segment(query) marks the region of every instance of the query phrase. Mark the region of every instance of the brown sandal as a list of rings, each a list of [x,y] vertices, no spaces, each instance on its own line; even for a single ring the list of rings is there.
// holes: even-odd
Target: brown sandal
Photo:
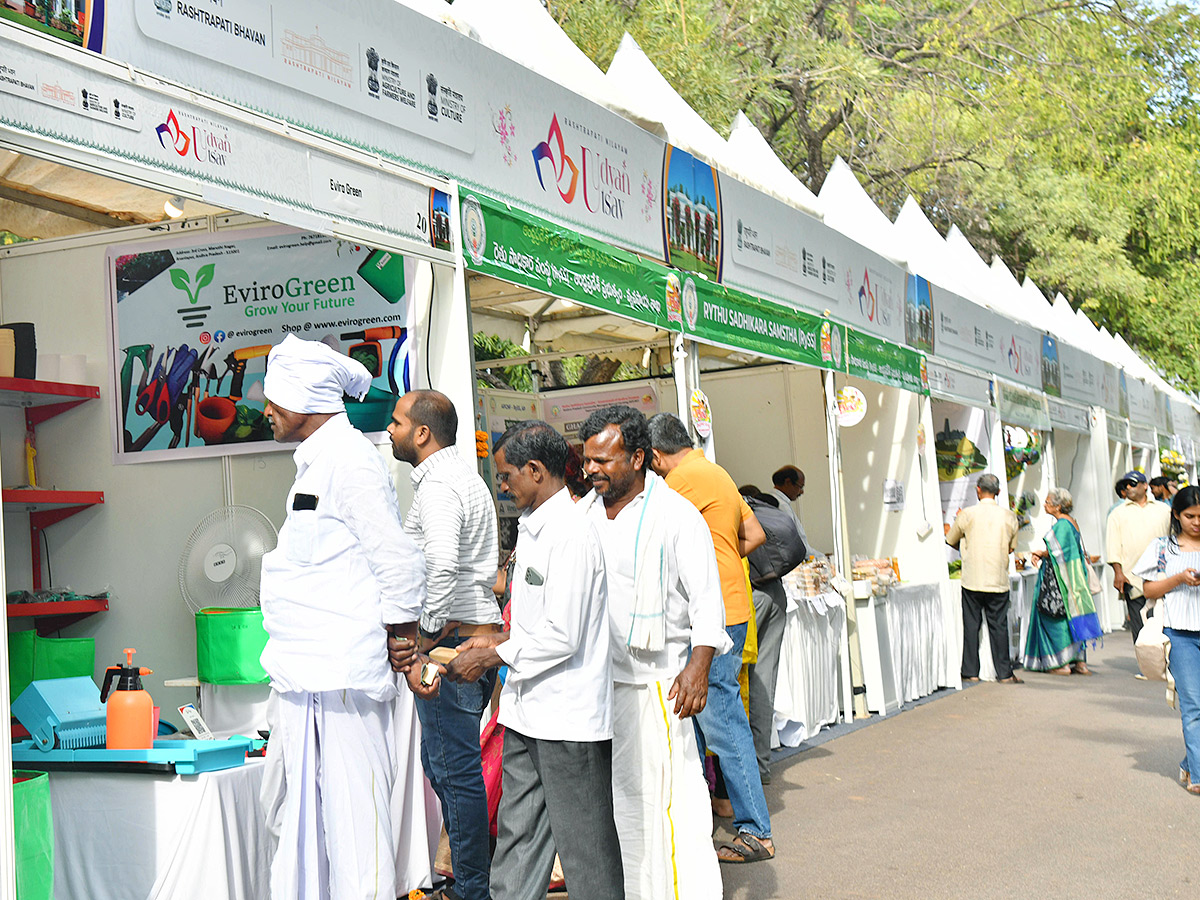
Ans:
[[[742,831],[733,841],[721,844],[718,850],[727,850],[737,854],[736,858],[717,856],[721,863],[738,864],[773,859],[775,854],[773,847],[769,848],[753,835]]]

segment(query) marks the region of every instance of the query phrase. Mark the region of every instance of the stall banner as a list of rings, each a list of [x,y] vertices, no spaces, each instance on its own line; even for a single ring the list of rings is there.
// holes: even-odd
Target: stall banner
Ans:
[[[571,445],[582,451],[582,442],[578,436],[579,428],[593,411],[614,405],[629,406],[641,412],[648,418],[660,411],[659,399],[654,384],[647,382],[640,382],[626,386],[597,388],[593,387],[560,390],[540,395],[544,420],[564,436]]]
[[[1044,393],[1050,397],[1061,397],[1061,366],[1059,358],[1059,345],[1057,339],[1048,334],[1043,334],[1041,344],[1041,386]]]
[[[662,184],[664,195],[662,206],[663,222],[663,257],[670,266],[686,271],[694,272],[719,283],[721,279],[723,249],[720,183],[715,169],[683,150],[667,144],[664,151]]]
[[[1137,447],[1146,448],[1155,448],[1157,443],[1154,427],[1131,422],[1129,429],[1129,439],[1131,444]]]
[[[1100,362],[1102,372],[1101,393],[1101,404],[1109,414],[1128,418],[1128,408],[1127,399],[1124,394],[1122,378],[1123,374],[1122,370],[1108,362]],[[1122,405],[1124,401],[1124,410],[1122,413]]]
[[[453,259],[448,247],[440,252],[433,247],[430,188],[386,169],[339,155],[336,147],[324,152],[247,118],[164,95],[129,80],[127,71],[117,76],[102,73],[101,67],[81,65],[79,53],[53,57],[17,42],[4,43],[4,74],[0,76],[0,93],[8,96],[0,122],[7,128],[77,149],[93,160],[96,155],[110,159],[117,170],[133,165],[141,176],[148,167],[169,183],[183,181],[213,205],[269,218],[308,230],[333,231],[336,223],[346,223],[379,238],[430,247],[430,256]]]
[[[1064,429],[1083,434],[1090,434],[1091,428],[1091,416],[1088,408],[1079,406],[1071,402],[1052,397],[1047,399],[1049,417],[1052,427],[1056,429]]]
[[[845,370],[846,327],[788,306],[754,298],[690,272],[675,271],[521,211],[478,191],[461,194],[462,235],[468,266],[474,270],[584,305],[633,319],[667,331],[683,333],[699,341],[813,366]]]
[[[929,385],[925,357],[920,353],[907,347],[889,343],[851,328],[848,332],[847,357],[847,374],[925,395],[929,395]]]
[[[688,316],[696,319],[696,292],[691,275],[686,280],[693,285],[686,297],[678,275],[669,280],[666,268],[651,264],[632,253],[618,249],[512,207],[480,192],[463,192],[460,201],[463,243],[468,266],[476,271],[570,301],[633,319],[666,330],[678,332],[683,326],[685,300],[688,304]]]
[[[365,433],[384,432],[397,397],[409,389],[415,368],[410,296],[416,266],[403,256],[322,235],[271,227],[200,238],[110,247],[106,257],[109,284],[116,463],[219,456],[290,448],[275,443],[264,410],[263,382],[269,350],[289,334],[326,343],[365,364],[375,377],[366,399],[346,403],[351,422]]]
[[[1050,426],[1044,395],[1002,380],[997,380],[997,406],[1003,423],[1041,430],[1047,430]]]
[[[1102,363],[1094,357],[1073,345],[1065,342],[1058,342],[1061,379],[1061,397],[1091,406],[1102,406],[1104,397],[1103,386],[1104,371]]]
[[[543,418],[539,396],[528,393],[487,389],[480,391],[483,425],[489,436],[489,448],[494,451],[495,444],[509,427],[522,421]],[[510,494],[501,490],[496,479],[492,456],[482,461],[482,475],[493,490],[498,515],[502,517],[516,517],[522,512],[514,503]]]
[[[992,407],[992,380],[986,376],[957,369],[930,356],[926,361],[930,390],[930,394],[984,409]]]
[[[1200,432],[1197,427],[1197,411],[1188,401],[1171,396],[1168,400],[1175,432],[1188,442],[1197,436]]]
[[[1177,431],[1175,424],[1169,396],[1156,388],[1154,392],[1155,406],[1155,423],[1157,430],[1161,433],[1171,434]]]
[[[905,340],[905,300],[906,276],[902,268],[795,208],[724,175],[720,179],[725,228],[730,246],[722,277],[722,283],[783,304],[813,310],[827,310],[832,317],[855,328],[901,345]],[[743,235],[741,247],[737,242],[737,234]]]
[[[930,284],[933,319],[933,346],[935,356],[984,372],[994,373],[1026,386],[1041,389],[1041,335],[1031,327],[1011,320],[954,292]]]
[[[1107,415],[1107,430],[1109,439],[1114,442],[1120,444],[1127,444],[1130,442],[1129,433],[1129,421],[1116,415]]]
[[[1146,425],[1152,428],[1156,425],[1157,414],[1154,388],[1139,378],[1126,375],[1126,380],[1129,407],[1128,411],[1131,422]]]
[[[942,426],[935,436],[935,450],[944,524],[950,525],[961,510],[978,502],[975,487],[980,476],[988,471],[990,440],[988,429],[990,414],[986,409],[961,406],[957,403],[935,400],[931,402],[934,423],[941,422]]]
[[[204,3],[157,0],[92,0],[91,7],[103,13],[104,27],[92,30],[89,49],[184,85],[264,113],[385,160],[429,173],[452,176],[467,186],[481,188],[598,237],[656,257],[662,253],[661,216],[663,141],[636,125],[430,17],[391,0],[351,0],[336,5],[316,0],[214,0]]]

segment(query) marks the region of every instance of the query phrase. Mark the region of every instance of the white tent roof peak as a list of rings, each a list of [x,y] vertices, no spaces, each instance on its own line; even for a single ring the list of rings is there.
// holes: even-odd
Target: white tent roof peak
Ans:
[[[893,236],[913,271],[940,286],[964,297],[968,296],[956,267],[952,263],[943,237],[929,220],[914,197],[909,195],[905,200],[893,224]]]
[[[608,69],[606,80],[623,92],[635,105],[632,111],[644,118],[661,120],[666,129],[666,138],[672,145],[684,150],[712,165],[722,166],[728,154],[727,142],[672,88],[633,38],[626,31]]]
[[[819,198],[825,211],[825,223],[901,266],[907,263],[909,254],[896,238],[894,225],[868,195],[847,163],[839,156],[835,160],[820,191]]]
[[[744,112],[739,111],[735,118],[727,144],[727,168],[741,180],[812,216],[822,218],[822,206],[816,195],[780,160],[761,133]]]
[[[665,129],[655,116],[643,110],[635,111],[636,101],[631,100],[624,90],[607,79],[601,69],[576,46],[538,0],[457,0],[452,7],[441,0],[401,0],[417,7],[444,7],[446,20],[454,20],[482,44],[582,96],[628,119],[646,130],[661,136],[665,136]]]

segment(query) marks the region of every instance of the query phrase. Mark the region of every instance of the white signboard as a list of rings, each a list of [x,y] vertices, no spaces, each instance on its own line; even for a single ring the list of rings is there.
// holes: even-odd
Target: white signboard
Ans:
[[[994,373],[1029,387],[1041,389],[1041,335],[1029,326],[1022,325],[968,300],[955,293],[930,285],[933,327],[932,354],[990,373]],[[920,317],[920,309],[911,311],[907,315]],[[922,295],[918,292],[916,298],[919,303]]]
[[[1044,430],[1049,427],[1049,418],[1046,410],[1044,394],[998,380],[996,385],[998,409],[1003,423]]]
[[[1150,385],[1138,378],[1126,375],[1129,409],[1129,415],[1132,423],[1155,427],[1157,416],[1155,402],[1155,391]]]
[[[1155,436],[1155,432],[1152,426],[1130,423],[1130,441],[1133,445],[1146,448],[1154,448],[1156,443]]]
[[[961,401],[980,408],[987,408],[991,406],[991,380],[985,376],[965,372],[929,357],[927,361],[927,369],[931,394],[940,395],[949,399]]]
[[[1089,405],[1102,405],[1104,394],[1103,388],[1104,370],[1103,364],[1093,356],[1069,343],[1059,341],[1058,346],[1061,380],[1061,393],[1063,398]]]
[[[1122,444],[1129,444],[1129,422],[1125,419],[1111,414],[1107,416],[1107,426],[1108,436],[1111,441]]]
[[[1124,418],[1128,418],[1128,404],[1127,399],[1122,390],[1122,379],[1123,373],[1116,366],[1106,362],[1101,362],[1102,375],[1101,392],[1101,402],[1103,406],[1110,414]]]
[[[1089,409],[1060,399],[1050,397],[1047,401],[1049,416],[1052,426],[1056,429],[1060,428],[1084,434],[1089,434],[1091,429],[1091,417]]]

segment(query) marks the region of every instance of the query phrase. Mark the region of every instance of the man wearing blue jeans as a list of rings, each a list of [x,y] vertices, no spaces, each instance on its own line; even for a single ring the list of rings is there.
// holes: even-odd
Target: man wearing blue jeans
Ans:
[[[725,863],[745,863],[774,857],[770,823],[753,738],[738,682],[751,608],[743,557],[766,541],[765,533],[728,474],[693,446],[691,437],[681,419],[668,413],[660,413],[649,420],[653,470],[665,479],[668,486],[690,501],[701,512],[712,536],[726,613],[726,631],[734,644],[731,652],[715,657],[710,665],[707,704],[694,718],[702,753],[706,746],[716,756],[728,792],[737,838],[718,849],[718,858]]]
[[[455,447],[458,419],[452,403],[443,393],[425,390],[408,392],[397,402],[388,428],[395,458],[413,465],[412,480],[415,496],[403,526],[425,553],[428,594],[420,621],[419,652],[426,653],[435,646],[455,648],[472,637],[500,633],[502,616],[491,590],[498,564],[497,525],[490,491],[475,469],[473,453],[469,462]],[[450,845],[455,881],[443,894],[451,900],[489,900],[490,840],[486,793],[482,772],[479,722],[494,688],[495,673],[488,673],[472,684],[442,680],[438,696],[416,702],[422,729],[421,763],[439,799]]]

